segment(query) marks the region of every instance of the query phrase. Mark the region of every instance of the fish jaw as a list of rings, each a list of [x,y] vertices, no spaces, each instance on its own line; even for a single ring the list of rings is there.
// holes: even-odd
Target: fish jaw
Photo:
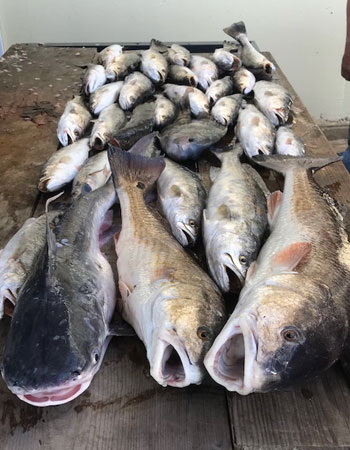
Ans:
[[[243,396],[254,392],[254,380],[256,361],[258,349],[258,341],[256,320],[252,315],[248,314],[237,317],[231,317],[230,319],[216,339],[214,343],[204,359],[204,365],[213,379],[218,383],[224,386],[227,390],[236,392]]]
[[[227,269],[229,269],[233,272],[237,279],[241,288],[244,283],[244,276],[234,263],[231,255],[227,252],[228,253],[221,253],[218,258],[212,258],[208,255],[208,263],[212,274],[215,280],[220,288],[223,292],[230,292],[230,281]]]
[[[177,221],[175,230],[173,230],[173,232],[178,241],[180,242],[182,246],[194,245],[196,241],[197,236],[195,231],[190,225],[183,222],[178,222]]]

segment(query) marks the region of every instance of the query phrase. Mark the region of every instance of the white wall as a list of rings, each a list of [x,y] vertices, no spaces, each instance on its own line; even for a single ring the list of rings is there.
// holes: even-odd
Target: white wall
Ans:
[[[222,28],[235,21],[245,20],[250,38],[255,40],[261,49],[271,51],[314,117],[335,120],[350,115],[350,86],[340,77],[340,66],[345,40],[345,18],[346,0],[215,0],[87,0],[0,0],[1,25],[5,49],[14,43],[27,42],[92,42],[147,41],[153,37],[168,41],[217,41],[225,38]]]

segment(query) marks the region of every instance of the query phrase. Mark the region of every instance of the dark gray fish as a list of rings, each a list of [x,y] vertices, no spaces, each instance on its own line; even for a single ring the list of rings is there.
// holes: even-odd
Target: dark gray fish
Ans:
[[[138,140],[131,148],[128,152],[139,155],[151,158],[154,157],[160,156],[161,152],[160,141],[158,132],[153,132]]]

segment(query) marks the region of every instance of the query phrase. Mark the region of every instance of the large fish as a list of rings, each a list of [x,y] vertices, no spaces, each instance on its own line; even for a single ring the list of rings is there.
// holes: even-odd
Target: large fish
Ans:
[[[272,230],[257,259],[250,267],[237,306],[207,355],[205,363],[210,375],[229,390],[244,394],[289,388],[326,369],[336,361],[342,352],[349,329],[348,315],[350,286],[350,246],[343,219],[337,209],[333,199],[316,184],[312,177],[312,171],[339,160],[339,157],[321,158],[297,158],[290,156],[262,156],[254,159],[264,166],[282,172],[285,176],[284,193],[276,192],[269,198],[269,219]]]
[[[206,91],[205,95],[207,96],[210,105],[213,106],[217,101],[218,100],[223,97],[232,94],[233,90],[233,83],[230,76],[227,76],[223,78],[218,80],[217,80],[210,85]]]
[[[177,241],[166,231],[160,221],[147,207],[144,200],[144,193],[153,185],[164,168],[165,162],[160,158],[146,158],[134,155],[117,148],[110,148],[109,155],[115,186],[120,202],[122,217],[122,230],[116,242],[117,262],[119,278],[119,288],[122,298],[122,316],[134,327],[137,334],[144,343],[146,348],[152,376],[160,385],[167,386],[183,387],[193,383],[199,384],[204,374],[202,362],[205,354],[219,330],[225,317],[223,301],[217,287],[204,271],[198,267]]]
[[[154,93],[154,87],[151,80],[141,73],[139,72],[134,72],[126,77],[122,88],[120,92],[119,103],[123,110],[127,110],[132,108],[139,103],[140,103],[147,97]]]
[[[90,97],[90,108],[94,115],[99,115],[103,109],[111,105],[117,101],[123,86],[123,81],[119,81],[110,83],[101,87],[95,91],[93,93]]]
[[[166,158],[166,166],[158,179],[157,184],[158,195],[162,210],[165,216],[170,224],[173,234],[180,243],[184,246],[196,243],[199,232],[201,223],[202,213],[205,206],[206,196],[206,192],[198,175],[186,168]]]
[[[284,124],[288,121],[289,113],[293,102],[292,97],[285,88],[278,84],[268,81],[258,81],[254,87],[254,101],[258,108],[263,112],[273,125],[277,126]]]
[[[258,173],[249,165],[240,163],[239,158],[243,152],[241,145],[236,145],[232,150],[222,153],[214,152],[222,162],[221,169],[218,169],[208,196],[207,206],[203,214],[203,233],[205,249],[210,272],[222,291],[239,290],[243,284],[249,266],[255,260],[262,243],[262,239],[267,228],[267,202],[268,190]]]
[[[61,219],[56,237],[48,224],[47,231],[47,242],[26,280],[18,296],[5,349],[1,372],[8,388],[22,400],[36,406],[45,406],[65,403],[75,398],[87,389],[101,364],[110,338],[109,325],[115,308],[116,290],[112,269],[100,250],[99,243],[99,232],[104,223],[105,215],[115,200],[115,193],[112,183],[81,197],[74,202]]]
[[[256,81],[255,77],[252,72],[243,67],[242,67],[233,74],[232,79],[234,86],[239,92],[243,94],[247,94],[251,92],[253,89]]]
[[[87,71],[85,73],[83,79],[83,90],[86,95],[90,95],[96,90],[101,87],[106,83],[107,79],[105,70],[103,66],[95,64],[93,65],[88,65]]]
[[[170,123],[174,121],[178,112],[175,104],[161,94],[156,94],[155,111],[155,125],[160,128],[161,128]]]
[[[113,104],[103,109],[94,123],[93,129],[92,129],[89,143],[91,147],[99,151],[104,149],[107,142],[115,133],[125,125],[126,119],[124,111],[117,105],[113,103]]]
[[[237,118],[242,101],[242,94],[235,94],[230,96],[224,97],[218,100],[211,110],[211,114],[214,118],[218,122],[225,126],[232,125]]]
[[[149,49],[143,52],[141,62],[141,70],[153,83],[157,84],[164,83],[167,77],[168,73],[168,64],[166,59],[157,49],[157,45],[156,45],[158,41],[152,39],[151,44]]]
[[[90,122],[91,116],[89,112],[85,106],[84,102],[81,96],[76,96],[66,104],[64,111],[62,115],[59,120],[57,128],[57,136],[60,142],[63,146],[67,146],[69,144],[74,143],[77,139],[81,138],[84,132],[88,126]]]

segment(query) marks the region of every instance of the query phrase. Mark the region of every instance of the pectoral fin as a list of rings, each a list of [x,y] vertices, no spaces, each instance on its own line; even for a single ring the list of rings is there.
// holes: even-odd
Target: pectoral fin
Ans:
[[[275,255],[273,259],[273,265],[279,268],[284,271],[291,271],[295,270],[298,265],[308,256],[310,252],[312,247],[310,243],[304,242],[297,242],[292,244]]]

